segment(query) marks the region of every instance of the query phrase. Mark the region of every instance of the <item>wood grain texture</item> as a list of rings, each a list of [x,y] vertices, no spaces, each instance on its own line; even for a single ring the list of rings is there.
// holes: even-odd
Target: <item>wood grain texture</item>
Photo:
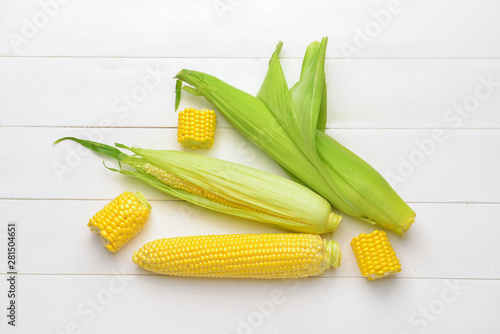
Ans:
[[[4,220],[18,222],[20,243],[19,252],[19,272],[23,274],[112,274],[119,271],[123,274],[152,275],[131,262],[132,253],[148,242],[161,238],[194,235],[249,233],[282,233],[283,230],[252,221],[221,214],[180,201],[151,201],[153,209],[150,220],[142,231],[116,254],[110,253],[103,248],[98,237],[90,232],[86,225],[90,217],[109,201],[84,200],[1,200],[0,207]],[[499,259],[485,254],[495,254],[500,240],[500,226],[491,224],[500,213],[500,204],[431,204],[409,203],[417,214],[417,220],[404,239],[389,231],[390,239],[402,263],[402,271],[396,278],[451,278],[500,279]],[[376,227],[346,215],[336,233],[324,236],[340,242],[344,260],[340,268],[327,271],[322,277],[361,277],[350,244],[351,238],[362,233],[370,233]],[[6,267],[6,259],[0,257],[0,267]],[[47,233],[48,225],[46,219],[50,219],[50,233]],[[467,234],[461,231],[472,230]]]
[[[497,325],[496,311],[500,306],[500,293],[498,281],[478,280],[449,280],[387,279],[374,282],[354,278],[304,279],[299,281],[233,280],[215,279],[211,280],[150,276],[145,277],[108,275],[88,276],[45,276],[19,276],[19,285],[23,290],[19,297],[20,317],[19,326],[13,330],[1,322],[0,327],[3,333],[30,332],[35,322],[39,333],[64,333],[67,329],[80,330],[84,333],[105,333],[109,332],[134,333],[146,330],[154,331],[168,328],[168,332],[183,333],[203,332],[208,333],[274,333],[278,332],[297,333],[329,333],[333,330],[348,333],[363,332],[369,326],[371,333],[407,333],[488,332]],[[5,290],[5,280],[0,280],[0,288]],[[21,315],[29,317],[30,321],[22,321]],[[471,313],[480,315],[480,318],[471,317]],[[308,320],[304,321],[304,314],[308,314]]]
[[[44,12],[37,0],[10,2],[2,4],[0,18],[2,34],[0,41],[0,55],[46,56],[135,57],[268,57],[279,40],[285,41],[287,57],[301,57],[307,44],[326,35],[330,37],[331,45],[328,52],[328,57],[357,58],[454,58],[461,57],[490,58],[500,56],[500,34],[497,18],[499,3],[494,0],[482,0],[478,2],[445,0],[431,1],[350,1],[331,2],[326,0],[303,2],[297,0],[291,1],[212,1],[202,2],[191,0],[176,4],[157,0],[150,0],[142,6],[131,0],[103,2],[92,0],[82,3],[72,2],[60,6],[50,19],[32,18]],[[27,43],[20,43],[16,49],[9,40],[9,33],[29,37]],[[36,26],[23,35],[24,18]],[[357,52],[346,52],[348,45],[355,47]],[[391,15],[380,14],[393,8]]]
[[[500,144],[500,130],[466,130],[456,129],[443,132],[444,141],[436,142],[432,139],[435,130],[428,129],[408,130],[360,130],[334,129],[327,132],[372,165],[387,178],[406,201],[415,202],[500,202],[500,180],[497,176],[500,162],[497,158]],[[117,162],[96,155],[75,143],[65,142],[53,147],[53,141],[65,136],[73,136],[101,141],[110,144],[115,142],[155,149],[182,149],[181,145],[176,143],[176,129],[137,129],[33,128],[7,128],[0,128],[0,142],[10,142],[0,148],[0,155],[7,163],[0,165],[0,171],[10,177],[0,179],[0,198],[83,199],[113,198],[127,188],[140,188],[149,199],[165,199],[166,195],[150,188],[138,181],[107,170],[102,164],[103,159],[110,166],[115,166]],[[246,165],[286,177],[284,171],[271,159],[232,129],[218,129],[214,146],[209,150],[196,152]]]
[[[174,75],[183,68],[208,72],[249,93],[256,94],[267,70],[268,59],[178,59],[26,58],[12,57],[0,59],[0,72],[11,80],[0,80],[0,124],[4,126],[77,126],[100,127],[177,127],[177,117],[174,111]],[[456,59],[452,60],[434,59],[375,60],[361,59],[353,60],[333,59],[327,61],[328,103],[328,128],[500,128],[500,59]],[[301,63],[299,59],[282,59],[283,67],[290,86],[298,79]],[[202,98],[195,98],[184,92],[182,96],[181,110],[186,107],[214,108]],[[223,118],[219,117],[218,128],[230,126]],[[483,98],[473,105],[476,92]]]

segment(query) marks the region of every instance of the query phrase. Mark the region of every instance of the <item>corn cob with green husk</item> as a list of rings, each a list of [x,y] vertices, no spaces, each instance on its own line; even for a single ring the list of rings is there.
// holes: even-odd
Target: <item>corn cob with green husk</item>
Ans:
[[[284,234],[256,234],[195,236],[161,239],[150,242],[134,253],[133,262],[147,270],[162,274],[176,276],[274,279],[285,278],[296,278],[320,275],[327,269],[331,267],[337,268],[341,263],[341,254],[339,244],[334,241],[326,241],[317,235],[294,233]]]
[[[90,141],[69,137],[59,139],[56,143],[67,139],[75,141],[96,152],[118,160],[120,164],[120,170],[110,169],[139,179],[168,194],[212,210],[262,222],[278,227],[298,232],[315,233],[323,233],[335,231],[342,217],[333,213],[330,204],[322,197],[305,187],[285,178],[238,164],[189,152],[162,150],[152,150],[126,146],[118,144],[114,147]],[[135,155],[130,156],[120,151],[117,147],[131,150]],[[126,170],[121,168],[122,163],[134,167],[134,170]]]
[[[291,177],[298,182],[307,186],[325,198],[336,208],[345,213],[373,224],[378,224],[403,236],[414,220],[416,214],[397,194],[382,176],[363,160],[336,141],[324,133],[326,124],[326,88],[324,66],[327,40],[325,37],[320,43],[314,42],[308,46],[303,62],[300,79],[293,87],[289,89],[278,58],[282,45],[281,41],[270,61],[268,72],[256,98],[208,74],[184,69],[175,77],[191,86],[177,85],[176,106],[178,102],[181,88],[190,93],[203,96],[222,113],[236,129],[280,164]]]

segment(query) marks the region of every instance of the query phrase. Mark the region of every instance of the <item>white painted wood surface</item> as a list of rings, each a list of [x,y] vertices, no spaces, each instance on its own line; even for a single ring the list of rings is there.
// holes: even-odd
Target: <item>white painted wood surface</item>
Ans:
[[[174,90],[175,81],[171,79],[181,68],[194,69],[211,73],[250,93],[256,94],[265,75],[269,59],[225,59],[222,67],[220,59],[186,59],[60,58],[35,57],[31,58],[7,57],[0,64],[0,73],[15,80],[1,80],[0,91],[9,98],[0,100],[3,126],[75,126],[98,127],[176,127],[177,121],[173,106],[175,95],[167,93]],[[448,109],[454,110],[454,104],[462,104],[467,97],[473,95],[483,79],[500,77],[500,59],[456,59],[452,60],[434,59],[358,59],[354,60],[328,59],[327,66],[329,128],[457,128],[455,117],[459,113],[447,114]],[[497,84],[490,93],[485,87],[480,92],[490,95],[466,118],[459,124],[460,128],[494,128],[500,126],[500,88]],[[291,84],[298,79],[301,59],[284,59],[282,63]],[[132,96],[135,89],[142,86],[145,79],[152,87],[143,100],[137,99],[131,107],[126,104],[122,95]],[[195,105],[202,107],[211,107],[203,98],[194,98],[184,93],[181,107]],[[218,127],[228,127],[227,122],[221,118]],[[25,98],[24,91],[30,91],[30,98]]]
[[[134,333],[143,332],[196,333],[496,333],[500,325],[497,314],[500,307],[500,155],[500,43],[499,2],[492,0],[472,1],[308,1],[181,1],[88,1],[84,3],[50,0],[17,2],[0,0],[0,288],[1,306],[7,303],[6,224],[14,220],[18,225],[18,327],[8,327],[2,306],[0,333]],[[404,269],[395,277],[371,283],[360,277],[349,243],[353,236],[376,228],[347,216],[336,233],[325,236],[340,242],[343,252],[343,265],[317,278],[289,281],[185,279],[152,275],[131,263],[132,252],[155,238],[199,234],[279,232],[276,228],[212,212],[172,198],[137,181],[105,170],[102,158],[68,142],[52,146],[56,138],[74,136],[111,143],[118,142],[151,148],[182,149],[175,141],[174,76],[183,67],[209,72],[253,94],[257,91],[265,73],[268,60],[278,40],[284,40],[283,66],[290,84],[298,78],[301,57],[308,43],[328,34],[327,73],[329,104],[328,132],[379,170],[417,213],[417,221],[404,238],[389,234]],[[142,232],[117,254],[107,253],[85,225],[89,217],[124,190],[141,190],[153,204],[151,219]],[[215,147],[200,153],[245,164],[286,177],[278,165],[233,130],[220,116]],[[211,107],[205,100],[184,94],[181,107]]]
[[[203,2],[192,0],[175,3],[157,0],[152,0],[140,5],[134,0],[115,0],[104,2],[92,0],[82,3],[66,0],[58,0],[65,5],[54,6],[52,18],[46,23],[38,13],[43,10],[37,0],[4,3],[0,16],[3,34],[0,46],[0,55],[42,56],[133,57],[193,57],[228,58],[268,57],[278,40],[282,40],[288,45],[282,56],[300,57],[309,42],[327,34],[333,42],[328,52],[329,57],[352,58],[340,48],[345,43],[360,50],[351,57],[404,58],[458,58],[496,58],[500,50],[500,38],[497,15],[500,4],[494,0],[482,0],[475,2],[460,0],[413,1],[409,0],[391,1],[378,0],[346,1],[333,2],[325,0],[304,2],[297,0],[290,1],[282,0],[270,2],[263,0],[249,2],[224,0]],[[20,44],[16,50],[9,41],[8,33],[21,35],[26,24],[23,17],[34,25],[32,31],[25,28],[28,42]],[[391,14],[380,14],[391,9]]]

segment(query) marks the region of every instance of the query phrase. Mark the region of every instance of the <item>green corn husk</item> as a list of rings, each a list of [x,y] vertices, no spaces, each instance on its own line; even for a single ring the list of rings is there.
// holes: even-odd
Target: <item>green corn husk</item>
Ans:
[[[306,50],[299,81],[289,89],[278,58],[282,45],[281,41],[270,61],[268,72],[256,97],[242,91],[208,74],[184,69],[177,74],[177,79],[190,85],[181,88],[191,93],[203,96],[221,112],[236,129],[275,160],[296,181],[307,186],[325,198],[338,210],[371,223],[376,223],[401,235],[405,233],[414,221],[415,213],[397,194],[381,175],[363,160],[324,133],[326,125],[326,105],[325,58],[327,39],[325,38],[320,42],[312,42]]]
[[[323,198],[309,189],[285,178],[242,165],[193,153],[167,150],[152,150],[118,144],[114,147],[99,143],[70,137],[58,139],[55,144],[65,140],[72,140],[98,153],[119,160],[120,170],[108,168],[114,171],[137,178],[168,194],[212,210],[266,223],[278,227],[298,232],[322,234],[335,231],[342,217],[332,212],[331,205]],[[129,149],[134,155],[130,156],[122,152],[117,147]],[[131,166],[135,170],[126,170],[121,168],[122,163]],[[160,169],[163,179],[158,178],[156,172]]]

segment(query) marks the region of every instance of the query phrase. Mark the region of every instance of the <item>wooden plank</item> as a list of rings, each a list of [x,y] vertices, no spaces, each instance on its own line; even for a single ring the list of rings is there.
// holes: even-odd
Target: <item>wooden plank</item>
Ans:
[[[253,94],[257,92],[268,67],[268,59],[190,59],[22,58],[0,58],[0,72],[12,80],[0,80],[0,124],[7,126],[78,126],[101,127],[177,127],[177,116],[174,110],[174,76],[182,68],[194,69],[213,73],[235,86]],[[371,60],[365,59],[351,60],[333,59],[327,61],[328,103],[329,116],[327,127],[335,128],[498,128],[500,124],[500,95],[499,91],[500,71],[500,59],[469,60],[410,59],[402,60]],[[290,84],[297,80],[301,61],[297,59],[283,59],[283,65]],[[202,98],[195,98],[184,92],[181,107],[214,108]],[[229,126],[224,118],[219,116],[219,128]]]
[[[175,4],[159,1],[150,2],[146,5],[131,1],[109,1],[105,3],[94,0],[81,3],[62,1],[46,1],[45,9],[35,0],[3,4],[0,19],[1,24],[0,55],[49,56],[177,57],[268,57],[279,40],[284,40],[286,48],[284,54],[288,57],[301,57],[308,43],[326,35],[330,37],[329,57],[358,58],[498,57],[500,53],[500,27],[497,20],[498,2],[491,0],[482,0],[479,5],[469,1],[438,0],[433,2],[393,1],[386,0],[346,2],[312,1],[305,4],[299,1],[276,1],[271,4],[265,1],[247,3],[222,0],[202,3],[191,1]]]
[[[75,333],[79,330],[86,333],[121,332],[125,333],[154,332],[167,327],[169,332],[182,333],[202,332],[207,333],[322,333],[334,330],[344,333],[365,332],[368,325],[373,333],[415,333],[419,332],[440,333],[448,332],[461,333],[491,333],[497,329],[497,311],[500,306],[500,282],[477,280],[399,280],[389,279],[373,282],[362,279],[308,279],[288,281],[200,279],[101,275],[97,276],[18,276],[18,310],[16,328],[9,327],[4,320],[0,325],[2,333],[31,332],[35,323],[37,332],[50,333]],[[6,280],[1,279],[0,288],[5,291]],[[396,308],[397,316],[390,316]]]
[[[98,237],[90,233],[86,225],[90,217],[109,201],[39,200],[2,200],[0,204],[0,210],[4,222],[16,221],[18,225],[18,236],[19,272],[25,274],[111,274],[119,271],[126,274],[148,275],[153,274],[140,268],[131,261],[132,254],[145,243],[160,238],[194,235],[245,233],[280,233],[284,231],[264,224],[218,213],[179,201],[151,201],[153,209],[150,220],[143,230],[117,253],[111,254],[102,247]],[[500,204],[431,204],[409,203],[417,214],[416,222],[404,239],[388,231],[392,243],[402,264],[402,272],[396,276],[402,278],[457,278],[500,279],[500,262],[489,254],[495,254],[500,242],[500,225],[491,223],[500,213]],[[343,222],[334,234],[324,236],[340,242],[343,255],[343,263],[339,269],[327,271],[324,276],[333,277],[361,277],[350,246],[351,238],[362,233],[370,233],[378,227],[344,215]],[[0,267],[6,267],[6,258],[0,257]]]
[[[500,180],[497,176],[500,162],[498,155],[500,140],[500,130],[447,130],[437,137],[436,130],[346,130],[335,129],[327,132],[370,163],[385,176],[407,202],[500,202]],[[139,189],[152,199],[165,199],[165,194],[153,190],[138,181],[106,170],[101,163],[105,159],[110,167],[116,166],[115,161],[98,157],[74,143],[66,142],[53,148],[52,144],[56,139],[66,136],[73,136],[112,143],[116,142],[156,149],[182,149],[176,141],[176,129],[118,129],[10,128],[0,128],[0,142],[5,143],[0,150],[0,156],[4,162],[0,167],[0,172],[10,177],[0,179],[0,198],[90,199],[113,198],[126,189]],[[218,129],[216,143],[210,150],[197,152],[257,168],[283,176],[287,176],[277,164],[231,129]]]
[[[402,264],[402,271],[397,277],[458,278],[491,278],[498,279],[500,274],[500,262],[498,257],[484,255],[496,253],[500,239],[496,228],[490,222],[494,221],[500,207],[496,204],[437,204],[409,203],[417,215],[416,220],[405,237],[401,238],[392,232],[388,231],[389,238]],[[340,243],[343,254],[343,262],[340,270],[328,272],[333,276],[360,276],[350,244],[353,237],[363,233],[369,233],[378,228],[344,215],[344,220],[337,231],[331,236]]]

